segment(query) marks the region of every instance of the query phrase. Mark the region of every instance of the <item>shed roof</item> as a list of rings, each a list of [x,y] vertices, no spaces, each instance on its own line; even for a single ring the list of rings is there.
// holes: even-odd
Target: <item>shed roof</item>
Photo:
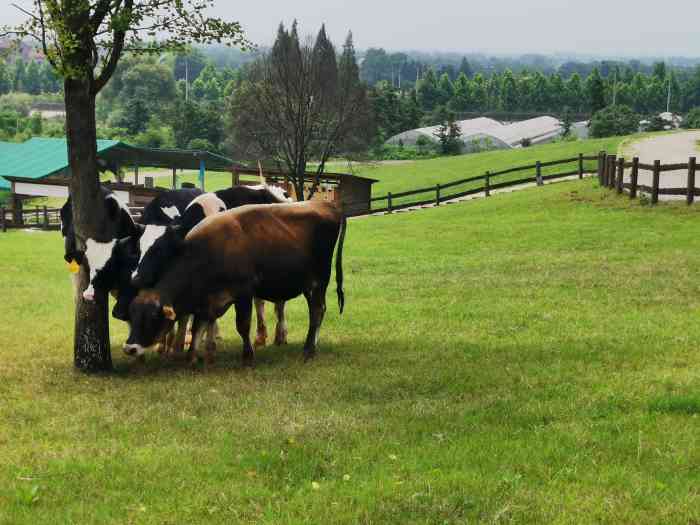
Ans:
[[[16,177],[26,179],[41,179],[52,175],[68,173],[67,140],[58,138],[32,138],[21,144],[0,143],[0,188],[10,188],[9,183],[2,177]],[[206,168],[213,171],[227,171],[237,165],[231,159],[205,151],[195,150],[182,150],[156,149],[133,146],[122,142],[109,140],[97,140],[98,159],[108,166],[135,166],[198,169],[201,161],[204,161]]]

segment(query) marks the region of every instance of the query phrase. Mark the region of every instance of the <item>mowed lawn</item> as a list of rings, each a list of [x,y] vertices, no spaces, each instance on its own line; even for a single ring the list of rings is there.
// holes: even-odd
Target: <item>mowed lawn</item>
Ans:
[[[290,303],[290,346],[263,350],[254,370],[239,368],[240,345],[229,314],[223,322],[224,342],[217,363],[208,372],[152,357],[139,367],[120,354],[125,325],[113,324],[114,375],[90,377],[72,371],[71,286],[57,234],[15,232],[0,236],[0,523],[136,523],[141,524],[220,523],[636,523],[696,523],[700,521],[700,240],[700,206],[661,205],[654,209],[598,189],[590,178],[408,214],[351,220],[345,250],[347,310],[340,318],[332,284],[318,359],[304,365],[300,347],[307,326],[303,300]]]

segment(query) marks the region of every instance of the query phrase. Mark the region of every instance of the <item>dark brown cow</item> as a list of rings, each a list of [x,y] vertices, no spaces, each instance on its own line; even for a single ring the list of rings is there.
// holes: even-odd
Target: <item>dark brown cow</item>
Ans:
[[[333,253],[337,241],[336,274],[338,300],[341,314],[344,306],[342,254],[346,225],[344,214],[335,204],[323,202],[305,202],[295,204],[249,205],[209,217],[194,228],[185,238],[181,252],[153,288],[141,291],[130,307],[131,330],[124,351],[130,355],[141,355],[169,330],[178,316],[193,314],[195,318],[191,355],[194,360],[202,343],[204,327],[224,314],[233,303],[236,309],[236,327],[243,341],[243,360],[252,365],[254,353],[250,338],[251,317],[253,297],[275,302],[286,301],[304,294],[309,307],[310,324],[304,348],[305,359],[315,356],[320,327],[326,310],[325,297],[331,273]],[[207,342],[207,359],[213,358],[213,340]]]

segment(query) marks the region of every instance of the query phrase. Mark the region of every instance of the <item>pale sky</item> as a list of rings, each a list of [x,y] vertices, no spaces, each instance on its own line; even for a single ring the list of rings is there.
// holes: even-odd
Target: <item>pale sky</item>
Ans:
[[[330,35],[339,46],[348,30],[354,31],[356,48],[383,47],[389,50],[410,50],[500,53],[574,53],[613,56],[700,56],[700,0],[496,0],[406,0],[402,1],[384,0],[215,0],[214,14],[241,22],[249,38],[257,44],[266,45],[272,42],[279,22],[291,23],[294,18],[298,18],[302,35],[315,33],[324,21]],[[14,0],[0,0],[0,23],[14,23],[22,18],[11,5]],[[30,0],[17,0],[24,5],[31,4]]]

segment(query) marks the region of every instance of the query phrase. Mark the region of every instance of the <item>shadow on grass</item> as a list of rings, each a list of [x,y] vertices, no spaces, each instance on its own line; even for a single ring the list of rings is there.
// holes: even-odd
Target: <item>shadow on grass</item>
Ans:
[[[649,403],[649,408],[650,412],[677,414],[693,415],[700,414],[700,396],[694,395],[669,395],[657,398]]]
[[[255,364],[253,368],[244,365],[242,361],[242,348],[240,343],[226,341],[219,343],[214,363],[208,365],[204,363],[201,353],[196,365],[190,364],[187,352],[164,356],[154,353],[147,354],[143,362],[122,355],[121,346],[113,346],[114,369],[110,376],[125,379],[138,378],[146,376],[155,376],[187,377],[191,373],[201,373],[219,375],[228,374],[232,372],[241,373],[251,370],[259,371],[280,369],[304,364],[303,344],[289,344],[281,346],[269,345],[255,353]],[[341,355],[342,349],[330,343],[320,345],[315,359],[308,363],[309,366],[329,366]]]

